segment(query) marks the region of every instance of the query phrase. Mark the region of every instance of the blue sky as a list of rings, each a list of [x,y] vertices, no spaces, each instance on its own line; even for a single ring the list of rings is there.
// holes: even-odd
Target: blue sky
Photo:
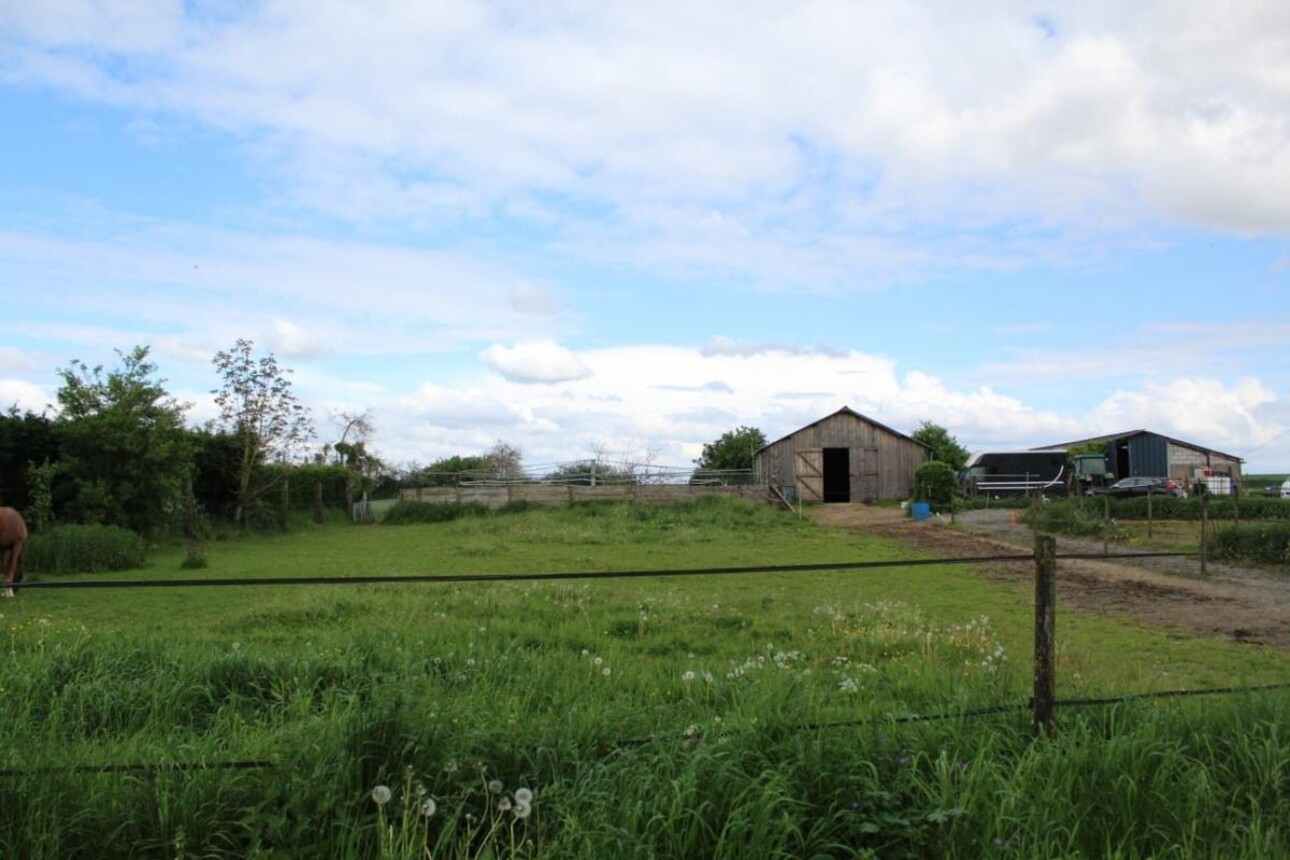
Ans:
[[[1247,457],[1252,471],[1290,471],[1290,50],[1290,7],[1241,1],[1217,11],[1174,4],[1078,4],[760,3],[216,3],[0,2],[0,284],[20,301],[0,321],[0,402],[39,410],[54,400],[58,369],[75,359],[112,366],[115,351],[145,344],[195,422],[211,417],[212,354],[242,336],[280,357],[328,440],[341,412],[372,411],[378,452],[398,464],[484,450],[501,438],[539,464],[597,455],[683,466],[726,429],[753,424],[775,438],[846,404],[900,430],[941,422],[972,449],[1023,447],[1141,426]]]

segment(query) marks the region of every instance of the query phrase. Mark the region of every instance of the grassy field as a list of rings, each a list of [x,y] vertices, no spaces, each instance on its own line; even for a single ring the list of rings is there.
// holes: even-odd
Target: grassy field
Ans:
[[[1032,738],[1027,711],[1031,618],[1028,591],[954,566],[679,579],[29,592],[0,606],[6,651],[0,673],[0,854],[26,857],[425,857],[612,857],[1281,856],[1290,853],[1290,696],[1284,692],[1064,710],[1056,738]],[[632,570],[907,559],[909,551],[879,539],[819,528],[753,503],[716,499],[672,507],[592,506],[466,519],[427,526],[300,526],[289,535],[210,543],[205,570],[181,572],[182,548],[160,549],[129,579]],[[1066,697],[1284,681],[1288,664],[1282,653],[1137,628],[1095,616],[1060,615],[1059,696]],[[76,773],[71,765],[269,761],[267,768]],[[900,716],[1008,707],[985,718],[905,723]]]

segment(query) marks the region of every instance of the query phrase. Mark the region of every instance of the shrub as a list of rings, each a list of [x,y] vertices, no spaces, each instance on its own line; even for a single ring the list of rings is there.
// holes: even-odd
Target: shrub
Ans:
[[[1217,529],[1211,539],[1211,550],[1214,557],[1228,559],[1242,559],[1275,564],[1290,564],[1290,523],[1282,522],[1268,523],[1264,522],[1224,526]]]
[[[93,525],[64,525],[54,527],[33,536],[28,546],[24,562],[27,570],[34,573],[93,573],[124,570],[142,567],[145,557],[143,542],[137,533],[115,526]]]
[[[381,521],[383,525],[401,525],[424,524],[454,521],[469,516],[487,516],[491,512],[486,506],[475,503],[457,504],[434,504],[406,501],[400,501],[392,506]]]
[[[1104,500],[1100,498],[1070,498],[1046,502],[1040,506],[1026,509],[1022,515],[1024,521],[1035,526],[1039,531],[1085,537],[1101,537],[1106,526],[1103,506]],[[1107,537],[1123,537],[1123,531],[1111,525]],[[1037,515],[1038,522],[1033,521]]]
[[[949,464],[939,461],[932,461],[921,464],[914,471],[914,499],[924,500],[937,505],[949,505],[958,486],[958,479],[954,470]]]
[[[1238,512],[1241,519],[1262,520],[1290,520],[1290,500],[1255,497],[1241,497],[1234,502],[1231,497],[1210,497],[1208,503],[1210,520],[1233,520]],[[1196,520],[1201,519],[1201,500],[1195,497],[1181,498],[1165,495],[1158,495],[1151,499],[1152,516],[1157,519]],[[1147,500],[1144,496],[1126,499],[1116,499],[1112,501],[1112,516],[1123,519],[1147,519]]]

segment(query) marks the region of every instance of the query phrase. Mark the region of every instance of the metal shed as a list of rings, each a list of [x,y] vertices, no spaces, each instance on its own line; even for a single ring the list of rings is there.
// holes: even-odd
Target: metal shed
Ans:
[[[1116,478],[1133,477],[1169,477],[1189,485],[1198,470],[1209,470],[1214,474],[1240,479],[1242,459],[1233,455],[1142,429],[1067,442],[1034,450],[1047,450],[1051,448],[1072,448],[1091,443],[1104,443],[1106,450],[1106,466]]]
[[[757,452],[754,465],[761,479],[787,495],[808,502],[843,502],[909,498],[912,494],[914,468],[931,458],[931,448],[847,407],[838,411],[769,444]]]

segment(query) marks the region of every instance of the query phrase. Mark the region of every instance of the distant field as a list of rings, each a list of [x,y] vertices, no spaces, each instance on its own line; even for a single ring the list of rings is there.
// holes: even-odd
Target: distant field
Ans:
[[[1186,848],[1254,858],[1288,850],[1290,742],[1276,727],[1290,719],[1286,693],[1063,712],[1064,731],[1053,741],[1032,740],[1024,707],[970,722],[896,723],[894,717],[1024,704],[1029,692],[1029,592],[955,566],[745,576],[567,582],[29,592],[0,606],[7,653],[0,667],[0,768],[24,769],[117,763],[271,761],[267,769],[98,774],[45,772],[0,777],[0,846],[6,856],[424,857],[557,857],[984,856],[1188,856]],[[290,534],[208,544],[209,568],[180,573],[181,548],[159,550],[132,578],[317,576],[659,569],[911,558],[901,545],[802,522],[796,516],[738,500],[713,499],[669,507],[596,506],[541,510],[422,526],[303,526]],[[1065,614],[1059,618],[1060,697],[1287,681],[1287,659],[1279,652],[1140,629],[1099,617]],[[370,794],[378,784],[391,787],[394,799],[381,807]],[[517,787],[536,793],[521,818]],[[436,802],[433,817],[418,815],[427,797]]]

